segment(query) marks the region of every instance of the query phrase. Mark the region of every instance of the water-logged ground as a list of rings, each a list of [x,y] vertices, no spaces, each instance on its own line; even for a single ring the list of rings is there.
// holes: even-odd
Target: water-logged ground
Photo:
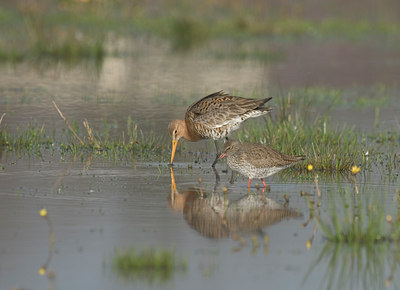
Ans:
[[[306,246],[315,231],[315,218],[303,227],[310,216],[309,203],[301,193],[306,192],[316,200],[313,175],[297,176],[292,170],[267,179],[272,191],[262,196],[253,185],[251,195],[247,195],[247,180],[240,176],[230,185],[230,174],[224,163],[216,165],[221,179],[216,185],[216,176],[210,166],[214,156],[199,151],[214,151],[212,142],[205,141],[198,144],[186,144],[184,152],[177,153],[174,173],[177,188],[171,188],[171,173],[167,164],[150,161],[108,161],[98,157],[59,155],[58,151],[44,153],[43,158],[23,155],[20,159],[13,154],[2,153],[0,176],[0,289],[43,289],[52,285],[55,289],[260,289],[325,289],[331,284],[333,289],[365,289],[363,274],[371,278],[371,289],[383,288],[393,268],[392,245],[377,246],[376,252],[367,254],[357,249],[339,249],[327,242],[318,228],[309,251]],[[318,43],[280,43],[277,48],[284,51],[285,60],[269,64],[258,60],[218,60],[194,54],[175,55],[147,43],[136,44],[134,57],[106,57],[102,66],[22,63],[15,65],[0,65],[0,114],[6,113],[2,125],[14,132],[30,123],[59,131],[66,126],[51,104],[53,97],[70,121],[80,124],[85,117],[96,129],[107,128],[111,135],[120,132],[129,116],[144,130],[166,135],[168,120],[183,116],[186,108],[193,100],[220,89],[246,96],[253,93],[266,94],[289,90],[293,87],[328,87],[328,92],[323,99],[329,104],[334,89],[343,92],[343,99],[328,112],[334,124],[349,124],[369,131],[378,120],[383,128],[397,128],[398,106],[399,52],[395,48],[348,42]],[[174,249],[176,256],[187,260],[187,270],[175,272],[164,280],[149,281],[146,277],[125,278],[112,268],[112,260],[116,250],[132,247],[139,249],[149,247]],[[384,204],[391,207],[398,185],[398,166],[389,180],[386,170],[377,170],[356,178],[360,190],[379,195]],[[328,215],[329,204],[338,200],[338,192],[344,188],[352,195],[354,188],[348,177],[320,177],[319,185],[322,193],[322,214]],[[48,209],[48,218],[54,230],[55,245],[49,261],[50,230],[46,219],[38,215],[41,208]],[[54,280],[40,275],[38,271],[43,265],[55,272]],[[350,279],[342,281],[343,272],[349,273]],[[199,177],[204,195],[200,196]],[[400,284],[395,276],[392,286]],[[355,264],[351,271],[346,265]]]

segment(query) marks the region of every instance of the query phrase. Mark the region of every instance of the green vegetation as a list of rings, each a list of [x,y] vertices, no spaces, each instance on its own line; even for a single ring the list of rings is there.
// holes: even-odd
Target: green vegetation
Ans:
[[[304,178],[308,176],[307,165],[312,164],[315,171],[329,175],[340,173],[347,174],[353,165],[361,166],[363,171],[377,168],[381,171],[389,173],[382,175],[392,179],[396,177],[396,168],[399,164],[398,143],[400,139],[398,128],[391,130],[381,130],[379,121],[379,106],[375,110],[375,124],[371,131],[364,132],[348,126],[338,127],[332,127],[329,119],[325,116],[333,107],[337,108],[345,104],[347,98],[341,91],[321,88],[311,88],[304,90],[291,90],[287,95],[274,97],[275,104],[273,112],[268,116],[247,122],[240,130],[236,131],[236,138],[244,142],[261,142],[288,154],[305,155],[307,159],[293,167],[300,174],[307,173]],[[110,128],[116,125],[105,122],[102,128],[92,129],[85,119],[85,127],[80,127],[77,123],[70,127],[66,126],[60,133],[48,128],[31,126],[23,130],[19,129],[12,133],[7,130],[6,117],[0,128],[0,148],[7,152],[15,152],[19,156],[24,153],[41,155],[44,150],[55,150],[65,154],[95,153],[97,155],[116,160],[129,156],[137,158],[165,161],[169,158],[170,152],[169,148],[170,142],[166,134],[158,136],[152,131],[144,133],[128,118],[126,127],[118,130],[113,129],[114,133],[110,134]],[[176,104],[180,106],[187,106],[195,96],[185,99],[175,95],[164,95],[151,97],[150,102],[166,104]],[[22,97],[21,102],[31,102],[28,97]],[[256,94],[250,97],[261,97]]]
[[[264,124],[259,124],[244,128],[245,129],[237,133],[240,140],[246,142],[259,142],[273,147],[288,154],[299,155],[306,155],[306,161],[295,166],[294,168],[306,170],[306,164],[312,164],[315,170],[332,173],[333,172],[348,171],[353,164],[361,164],[364,168],[368,165],[364,155],[369,149],[368,145],[363,137],[353,128],[344,127],[340,129],[331,128],[327,119],[320,116],[311,115],[312,106],[315,106],[315,99],[312,94],[302,99],[302,103],[297,103],[293,102],[290,94],[285,97],[282,96],[278,98],[279,102],[276,109],[276,116],[274,119],[266,117]]]
[[[387,165],[390,173],[396,163],[394,159],[396,155],[396,145],[400,140],[400,135],[395,127],[392,131],[379,130],[379,122],[376,121],[372,132],[367,133],[345,125],[340,128],[331,126],[329,120],[325,115],[333,108],[346,103],[346,99],[339,90],[329,90],[321,88],[310,88],[302,91],[294,90],[283,96],[274,97],[277,101],[270,116],[264,117],[264,122],[253,122],[245,126],[236,133],[237,138],[243,142],[254,142],[266,144],[288,154],[299,155],[305,155],[307,160],[292,167],[305,173],[307,164],[312,164],[316,171],[332,174],[336,172],[348,172],[353,165],[358,165],[364,169],[371,169],[372,165]],[[376,119],[378,119],[379,107],[376,107]]]
[[[35,154],[41,157],[44,150],[59,151],[62,155],[69,154],[91,153],[110,159],[117,160],[128,157],[154,160],[156,152],[159,159],[163,157],[167,158],[167,144],[170,144],[162,137],[156,137],[155,134],[145,134],[128,118],[126,129],[116,138],[111,138],[106,131],[101,132],[93,131],[90,127],[86,127],[86,136],[79,137],[78,127],[74,126],[74,132],[78,132],[76,138],[71,131],[62,131],[61,135],[56,137],[52,134],[48,134],[43,125],[41,128],[30,126],[24,130],[18,130],[16,134],[12,134],[6,130],[0,130],[0,151],[13,152],[20,157],[24,154]]]
[[[370,165],[364,155],[369,149],[367,142],[363,142],[354,128],[349,128],[345,127],[340,130],[332,129],[327,121],[323,119],[317,119],[313,123],[308,124],[298,118],[288,121],[275,122],[267,118],[265,124],[248,127],[238,133],[239,139],[244,142],[260,142],[268,145],[288,154],[301,155],[306,155],[306,161],[295,166],[294,168],[306,170],[306,164],[312,164],[316,170],[330,173],[335,172],[348,171],[353,164],[358,164],[365,168]]]
[[[164,282],[172,278],[173,274],[176,272],[184,272],[187,268],[187,262],[182,259],[177,259],[173,251],[164,249],[157,249],[149,248],[138,252],[135,248],[131,248],[124,251],[117,251],[112,263],[114,270],[123,277],[131,279],[135,279],[139,278],[146,279],[150,282],[157,281]]]

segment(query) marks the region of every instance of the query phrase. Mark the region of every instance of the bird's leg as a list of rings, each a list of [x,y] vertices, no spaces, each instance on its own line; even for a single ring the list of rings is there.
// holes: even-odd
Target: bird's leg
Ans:
[[[219,152],[217,140],[214,140],[214,142],[216,149],[216,157],[212,165],[212,167],[215,167],[216,164],[219,160],[220,152]]]
[[[248,185],[248,189],[250,189],[251,181],[253,179],[249,178]]]
[[[264,180],[261,178],[261,182],[263,183],[264,187],[264,189],[267,189],[269,193],[270,189],[270,186],[266,184]]]
[[[265,190],[265,186],[264,188],[260,189],[260,193],[264,202],[264,209],[266,204],[267,203],[265,193],[264,195]]]
[[[235,171],[232,170],[232,172],[230,180],[230,184],[233,184],[234,183],[234,179]]]
[[[220,177],[218,171],[214,168],[216,167],[212,167],[213,170],[216,178],[215,189],[220,181]]]
[[[267,186],[267,185],[263,179],[261,177],[261,181],[263,184],[265,189]]]

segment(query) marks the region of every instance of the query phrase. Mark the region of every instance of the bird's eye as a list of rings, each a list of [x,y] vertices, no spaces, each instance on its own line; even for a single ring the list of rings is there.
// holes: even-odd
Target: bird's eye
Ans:
[[[177,129],[175,129],[174,134],[177,134],[178,133]]]

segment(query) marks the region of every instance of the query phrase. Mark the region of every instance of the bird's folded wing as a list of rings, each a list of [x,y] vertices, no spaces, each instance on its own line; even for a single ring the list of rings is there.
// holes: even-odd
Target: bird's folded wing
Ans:
[[[211,128],[217,128],[225,126],[232,123],[239,122],[240,122],[241,116],[241,115],[237,113],[232,111],[216,110],[211,110],[213,111],[208,111],[207,113],[196,115],[193,117],[192,122],[201,124],[206,127]]]

